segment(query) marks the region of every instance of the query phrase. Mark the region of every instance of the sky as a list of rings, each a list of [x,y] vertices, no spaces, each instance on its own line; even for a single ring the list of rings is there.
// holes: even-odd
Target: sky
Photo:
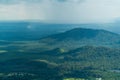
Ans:
[[[117,21],[119,21],[120,15],[120,0],[0,0],[0,19],[1,21],[18,20],[28,20],[39,21],[49,23],[109,23]]]

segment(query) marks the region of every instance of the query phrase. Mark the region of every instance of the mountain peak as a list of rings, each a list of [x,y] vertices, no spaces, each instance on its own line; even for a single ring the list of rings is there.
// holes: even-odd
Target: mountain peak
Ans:
[[[120,39],[120,35],[119,35],[115,33],[114,33],[104,30],[100,29],[102,30],[94,29],[80,28],[76,28],[71,30],[70,30],[63,33],[58,34],[50,36],[49,37],[53,38],[60,41],[63,40],[67,39],[68,40],[78,40],[91,39],[95,39],[95,38],[100,40],[104,40],[105,36],[107,40],[110,40],[112,37],[114,39],[119,37]]]

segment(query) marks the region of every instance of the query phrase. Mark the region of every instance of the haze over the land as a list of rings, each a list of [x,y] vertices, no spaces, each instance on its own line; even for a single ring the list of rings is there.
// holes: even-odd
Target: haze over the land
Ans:
[[[0,21],[18,21],[22,20],[27,21],[38,21],[46,23],[51,23],[68,24],[81,24],[96,23],[94,24],[100,23],[100,25],[98,26],[89,26],[89,28],[95,28],[104,29],[119,33],[119,24],[118,24],[120,21],[120,10],[119,12],[120,6],[120,1],[118,0],[0,0]],[[102,23],[112,23],[114,24],[109,24],[105,25]],[[76,26],[74,27],[78,27],[80,26]],[[81,26],[79,27],[83,27],[85,26]]]

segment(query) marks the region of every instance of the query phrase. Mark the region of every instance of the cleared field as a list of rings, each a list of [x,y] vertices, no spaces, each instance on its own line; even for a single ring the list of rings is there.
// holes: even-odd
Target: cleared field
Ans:
[[[0,50],[0,54],[3,53],[9,52],[5,50]]]

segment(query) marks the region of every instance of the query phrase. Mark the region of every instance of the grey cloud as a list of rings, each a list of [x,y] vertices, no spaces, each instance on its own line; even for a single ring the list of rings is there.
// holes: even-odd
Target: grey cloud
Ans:
[[[22,2],[29,3],[39,3],[37,2],[41,3],[39,2],[44,2],[45,0],[0,0],[0,4],[8,4],[6,5],[11,4],[18,4]],[[62,2],[60,3],[64,2],[62,3],[67,2],[75,2],[80,3],[85,1],[87,0],[47,0],[46,1],[55,2]]]
[[[17,0],[0,0],[0,4],[14,4],[20,2]]]
[[[18,4],[22,2],[31,3],[37,2],[35,3],[43,1],[41,0],[0,0],[0,4],[7,4],[5,5],[14,4]]]
[[[62,2],[75,2],[80,3],[85,1],[87,0],[53,0],[51,1]]]

